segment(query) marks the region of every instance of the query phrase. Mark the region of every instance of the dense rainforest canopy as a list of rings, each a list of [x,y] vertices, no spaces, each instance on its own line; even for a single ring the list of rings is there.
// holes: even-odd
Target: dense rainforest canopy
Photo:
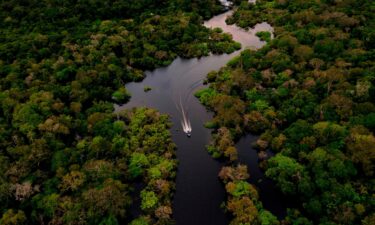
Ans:
[[[154,110],[143,108],[114,113],[114,103],[123,104],[131,97],[124,87],[125,83],[142,79],[144,70],[167,65],[178,55],[184,57],[198,57],[214,53],[232,52],[240,47],[239,43],[234,43],[230,35],[203,27],[201,21],[224,9],[215,1],[118,0],[114,1],[90,0],[78,1],[10,0],[0,2],[0,190],[0,224],[168,224],[172,223],[172,209],[171,204],[177,165],[175,157],[175,146],[171,140],[169,118]],[[140,211],[138,218],[132,218],[131,208]]]
[[[208,29],[202,26],[202,21],[224,10],[219,1],[211,0],[65,0],[5,0],[0,3],[0,224],[99,224],[104,225],[127,224],[137,225],[156,224],[173,224],[172,200],[177,166],[175,154],[176,147],[171,138],[169,118],[153,109],[141,108],[114,113],[114,104],[126,103],[131,96],[124,86],[127,82],[141,80],[145,70],[167,65],[176,57],[199,57],[215,53],[229,53],[239,49],[240,45],[219,29]],[[218,173],[227,193],[227,201],[222,205],[232,216],[232,225],[253,224],[271,225],[284,224],[373,224],[375,220],[374,208],[375,114],[375,2],[366,0],[258,0],[256,6],[245,1],[236,0],[237,8],[227,22],[247,29],[265,20],[275,28],[274,39],[268,32],[261,32],[256,35],[269,44],[257,51],[246,50],[220,70],[209,73],[206,81],[210,87],[195,93],[201,102],[215,112],[215,118],[206,125],[215,130],[212,142],[207,148],[214,157],[228,159],[228,164]],[[247,131],[261,136],[255,144],[259,151],[260,165],[285,196],[298,200],[300,206],[289,210],[286,218],[280,220],[262,207],[255,185],[248,183],[249,175],[246,165],[238,165],[235,141]],[[266,152],[268,148],[278,154],[270,159]],[[136,218],[132,213],[138,211]]]
[[[258,0],[256,6],[243,1],[227,21],[247,29],[261,22],[268,21],[275,29],[275,38],[271,40],[271,35],[263,32],[256,35],[269,43],[258,51],[245,50],[219,71],[208,74],[207,79],[210,87],[195,93],[200,101],[215,112],[215,118],[206,125],[216,129],[214,139],[207,149],[215,157],[225,157],[234,162],[234,166],[223,168],[220,176],[226,184],[226,188],[229,194],[226,209],[234,215],[233,224],[280,224],[271,216],[267,223],[262,213],[254,213],[262,207],[257,205],[257,199],[243,174],[244,169],[240,166],[235,166],[237,157],[233,141],[245,132],[257,133],[261,135],[255,145],[259,150],[259,159],[268,159],[265,149],[272,149],[277,155],[261,163],[267,176],[273,180],[283,193],[291,198],[298,199],[300,203],[298,208],[289,210],[288,215],[281,224],[373,224],[375,220],[374,177],[375,145],[375,16],[375,1],[362,0]]]

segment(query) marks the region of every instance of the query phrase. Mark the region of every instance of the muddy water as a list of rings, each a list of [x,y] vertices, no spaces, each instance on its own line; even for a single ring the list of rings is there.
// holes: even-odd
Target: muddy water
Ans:
[[[211,55],[206,57],[189,59],[176,58],[171,65],[146,72],[146,78],[140,83],[130,83],[126,85],[132,96],[130,102],[116,109],[144,106],[155,108],[161,112],[169,114],[173,123],[172,132],[173,141],[178,145],[177,155],[179,162],[176,184],[176,191],[173,205],[174,217],[178,225],[227,225],[229,220],[219,205],[225,200],[225,194],[223,186],[217,178],[218,173],[222,165],[211,157],[204,148],[210,141],[210,130],[203,127],[204,123],[212,118],[212,114],[205,109],[193,95],[195,91],[204,87],[202,81],[210,71],[217,70],[226,65],[229,60],[241,52],[237,51],[231,54],[217,55]],[[229,11],[204,22],[205,27],[221,27],[224,31],[232,34],[234,40],[241,43],[243,48],[252,48],[256,49],[262,47],[265,43],[259,40],[254,34],[258,31],[272,31],[272,27],[266,23],[258,24],[254,29],[246,31],[234,26],[226,26],[225,19],[233,11]],[[182,131],[181,122],[182,116],[178,106],[180,101],[191,124],[192,129],[191,138]],[[248,144],[240,148],[241,154],[250,156],[253,151]],[[251,163],[250,168],[257,167],[256,159],[243,163]],[[261,171],[249,171],[256,177],[262,177]],[[269,203],[276,200],[264,196],[263,200]],[[150,86],[152,90],[144,93],[144,86]],[[277,207],[276,211],[286,211]],[[269,189],[265,185],[262,189]]]

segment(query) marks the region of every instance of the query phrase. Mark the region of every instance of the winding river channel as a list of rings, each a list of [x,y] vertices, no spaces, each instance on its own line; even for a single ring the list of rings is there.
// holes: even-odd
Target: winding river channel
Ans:
[[[205,146],[210,142],[211,130],[204,128],[203,124],[212,118],[212,113],[208,112],[202,104],[193,96],[194,92],[204,87],[203,80],[210,71],[217,70],[226,65],[229,60],[240,53],[240,50],[231,54],[217,55],[211,55],[206,57],[189,59],[176,58],[171,65],[146,72],[146,77],[142,82],[130,83],[126,85],[132,96],[129,103],[122,106],[117,106],[116,110],[128,108],[144,106],[158,109],[160,112],[169,114],[173,123],[171,131],[173,140],[177,145],[177,157],[179,161],[176,184],[176,191],[173,205],[174,217],[178,225],[221,225],[228,224],[229,219],[220,207],[221,203],[226,199],[224,188],[217,176],[223,163],[213,159],[207,152]],[[258,167],[256,151],[251,148],[251,142],[256,141],[256,136],[248,135],[240,140],[237,145],[239,152],[239,162],[249,165],[250,181],[258,187],[261,200],[266,208],[279,217],[285,216],[286,202],[276,190],[274,186],[269,180],[265,179],[263,174]],[[259,31],[272,31],[272,27],[266,23],[259,24],[249,31],[241,29],[234,25],[230,26],[225,23],[225,18],[233,12],[229,11],[212,18],[203,24],[207,27],[220,27],[224,31],[232,34],[234,40],[242,44],[242,49],[247,48],[257,49],[265,45],[255,34]],[[191,137],[187,136],[183,131],[181,125],[182,117],[180,103],[192,128]],[[148,92],[143,91],[146,86],[153,88]]]

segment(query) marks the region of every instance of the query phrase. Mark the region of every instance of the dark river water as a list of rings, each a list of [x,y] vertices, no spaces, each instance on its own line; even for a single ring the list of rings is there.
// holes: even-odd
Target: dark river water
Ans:
[[[217,176],[222,165],[219,161],[215,160],[207,153],[205,146],[210,142],[211,130],[204,128],[203,124],[212,118],[212,113],[208,112],[202,104],[193,96],[194,92],[204,87],[202,81],[210,71],[217,70],[226,65],[229,60],[241,52],[237,52],[227,55],[211,55],[207,57],[188,59],[176,58],[170,66],[146,72],[146,78],[140,83],[130,83],[126,85],[132,96],[129,103],[119,107],[115,110],[143,106],[159,109],[160,112],[169,114],[173,123],[172,132],[173,141],[177,144],[177,157],[179,161],[173,207],[174,217],[178,225],[223,225],[229,223],[229,219],[219,206],[226,199],[224,187]],[[256,151],[251,148],[251,142],[255,140],[254,136],[248,135],[240,140],[237,145],[239,152],[240,162],[248,165],[251,176],[250,181],[259,188],[261,199],[265,208],[279,216],[284,216],[286,208],[283,200],[275,189],[274,185],[264,178],[263,173],[258,169]],[[205,22],[206,27],[221,27],[224,31],[232,34],[234,40],[241,43],[243,48],[252,48],[256,49],[262,47],[265,43],[259,40],[254,34],[258,31],[272,31],[272,27],[266,23],[258,24],[254,29],[246,31],[234,26],[226,26],[225,19],[232,11],[228,11]],[[191,138],[186,136],[181,127],[182,114],[178,107],[181,103],[192,126]],[[144,93],[144,86],[150,86],[152,90]],[[257,182],[260,178],[263,182]]]

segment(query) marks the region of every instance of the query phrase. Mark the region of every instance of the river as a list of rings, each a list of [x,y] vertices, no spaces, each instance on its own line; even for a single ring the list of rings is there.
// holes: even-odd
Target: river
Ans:
[[[206,57],[189,59],[177,58],[168,66],[150,71],[146,71],[146,78],[141,82],[128,83],[126,87],[132,96],[129,102],[122,106],[117,106],[115,110],[144,106],[158,109],[160,112],[169,114],[173,123],[171,131],[173,140],[177,145],[177,157],[179,161],[173,207],[174,215],[177,225],[223,225],[229,223],[229,218],[219,206],[226,198],[223,184],[219,180],[217,175],[223,163],[213,159],[207,152],[204,146],[209,143],[211,136],[211,130],[204,128],[203,124],[212,118],[212,113],[208,112],[202,104],[193,96],[194,92],[204,87],[203,80],[210,71],[217,70],[226,65],[229,60],[241,52],[237,51],[231,54],[211,55]],[[262,202],[266,208],[280,217],[285,214],[285,206],[276,191],[273,185],[266,180],[257,165],[257,155],[250,142],[256,137],[249,135],[240,140],[237,145],[241,162],[247,164],[252,177],[250,181],[258,186]],[[226,17],[233,11],[229,11],[212,18],[203,24],[207,27],[220,27],[225,32],[231,33],[234,40],[242,44],[242,49],[247,48],[257,49],[266,44],[254,34],[259,31],[272,31],[272,27],[266,23],[259,24],[248,32],[233,25],[229,26],[225,22]],[[181,100],[192,128],[192,134],[190,138],[182,131],[181,124],[182,114],[177,108]],[[148,92],[143,91],[146,85],[153,89]],[[257,179],[261,179],[264,181],[259,183]]]

